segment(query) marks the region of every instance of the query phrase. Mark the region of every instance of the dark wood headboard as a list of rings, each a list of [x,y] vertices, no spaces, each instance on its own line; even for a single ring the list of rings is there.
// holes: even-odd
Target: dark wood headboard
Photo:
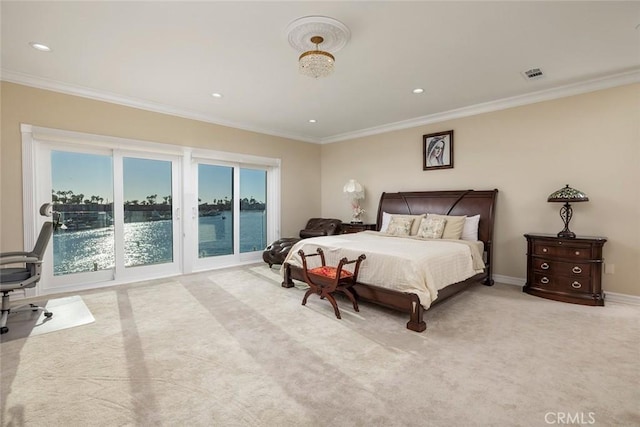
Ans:
[[[419,214],[428,213],[448,215],[464,215],[471,216],[480,214],[480,219],[478,233],[479,239],[485,243],[485,250],[490,251],[493,235],[495,202],[498,190],[483,190],[425,191],[389,193],[383,192],[380,199],[377,217],[377,231],[381,227],[383,211],[392,214]]]

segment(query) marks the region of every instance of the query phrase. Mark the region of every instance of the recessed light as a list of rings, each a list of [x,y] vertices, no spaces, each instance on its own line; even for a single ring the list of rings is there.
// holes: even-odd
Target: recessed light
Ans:
[[[41,51],[46,52],[50,52],[51,50],[51,48],[46,45],[36,42],[30,42],[29,45],[35,49]]]
[[[424,89],[420,88],[416,88],[415,90],[414,88],[412,92],[415,94],[422,94],[424,91]]]
[[[309,123],[317,123],[317,120],[315,119],[309,119],[309,121],[308,119]]]
[[[215,98],[222,98],[223,96],[222,94],[218,93],[212,93],[211,96]]]

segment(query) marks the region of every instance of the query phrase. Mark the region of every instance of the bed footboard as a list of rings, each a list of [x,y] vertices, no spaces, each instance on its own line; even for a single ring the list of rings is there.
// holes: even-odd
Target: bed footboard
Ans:
[[[426,322],[423,320],[424,308],[420,303],[419,297],[415,294],[411,293],[403,293],[372,285],[357,283],[352,287],[354,291],[360,299],[403,312],[409,314],[410,318],[406,325],[407,329],[418,332],[423,332],[426,328]]]

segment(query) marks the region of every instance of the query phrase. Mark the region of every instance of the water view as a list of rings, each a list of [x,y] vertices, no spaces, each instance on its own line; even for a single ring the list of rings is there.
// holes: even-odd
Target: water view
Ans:
[[[109,155],[58,151],[51,151],[52,184],[51,197],[55,210],[60,216],[60,227],[56,230],[53,240],[54,274],[59,275],[112,269],[115,265],[115,235],[123,236],[124,267],[130,267],[170,263],[180,258],[182,254],[174,253],[174,242],[182,235],[173,231],[174,200],[175,192],[183,191],[175,167],[178,163],[178,159],[166,160],[129,156],[116,159]],[[198,211],[198,247],[181,247],[186,254],[196,254],[200,258],[234,254],[234,220],[239,224],[239,253],[258,251],[266,246],[266,229],[267,171],[260,169],[197,163],[197,182],[186,180],[184,188],[197,189]],[[123,200],[123,222],[114,222],[114,199]],[[117,172],[121,184],[114,186],[114,177]]]
[[[59,275],[108,269],[113,268],[115,263],[114,248],[114,234],[113,225],[108,227],[73,230],[58,230],[53,237],[54,274]],[[173,256],[171,242],[172,220],[156,220],[152,221],[124,223],[125,241],[125,264],[127,267],[172,262]],[[233,217],[230,211],[222,211],[217,214],[199,217],[199,257],[206,257],[233,254]],[[261,250],[266,246],[266,211],[240,211],[240,253]]]

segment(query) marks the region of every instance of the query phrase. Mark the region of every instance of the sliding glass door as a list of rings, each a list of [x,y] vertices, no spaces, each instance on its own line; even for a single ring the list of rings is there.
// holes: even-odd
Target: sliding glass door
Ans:
[[[233,167],[227,166],[199,163],[198,171],[198,258],[205,258],[232,255],[234,251],[234,214],[234,204]]]
[[[60,223],[53,236],[53,272],[55,276],[111,270],[115,267],[115,241],[113,227],[113,160],[111,155],[83,153],[56,150],[51,152],[51,199],[55,209],[60,215]]]
[[[123,157],[124,229],[124,267],[133,267],[159,264],[174,263],[174,236],[172,174],[172,161],[156,160],[143,158]]]
[[[239,217],[240,225],[240,252],[244,253],[257,251],[261,251],[266,247],[267,231],[267,217],[266,213],[267,187],[267,171],[259,169],[240,168],[240,213]]]
[[[267,182],[268,168],[244,167],[240,164],[216,164],[201,159],[197,164],[198,214],[197,232],[198,238],[198,259],[195,266],[200,269],[228,264],[229,260],[242,261],[251,259],[255,253],[260,252],[266,247],[267,235]]]
[[[23,150],[24,247],[32,246],[45,219],[37,214],[41,203],[53,202],[55,211],[61,215],[53,237],[52,249],[47,251],[43,265],[43,277],[36,291],[45,294],[91,288],[261,261],[262,252],[268,243],[279,237],[279,211],[280,161],[276,159],[118,138],[22,125]]]
[[[135,156],[115,151],[95,152],[83,152],[61,149],[45,149],[41,152],[49,157],[50,176],[41,175],[42,186],[49,186],[54,210],[60,214],[59,224],[54,233],[50,264],[45,262],[45,266],[51,266],[52,280],[42,280],[44,288],[57,288],[84,283],[137,278],[145,278],[150,269],[155,273],[177,274],[180,270],[175,254],[179,252],[179,224],[177,220],[174,197],[179,179],[177,159],[154,155]]]

